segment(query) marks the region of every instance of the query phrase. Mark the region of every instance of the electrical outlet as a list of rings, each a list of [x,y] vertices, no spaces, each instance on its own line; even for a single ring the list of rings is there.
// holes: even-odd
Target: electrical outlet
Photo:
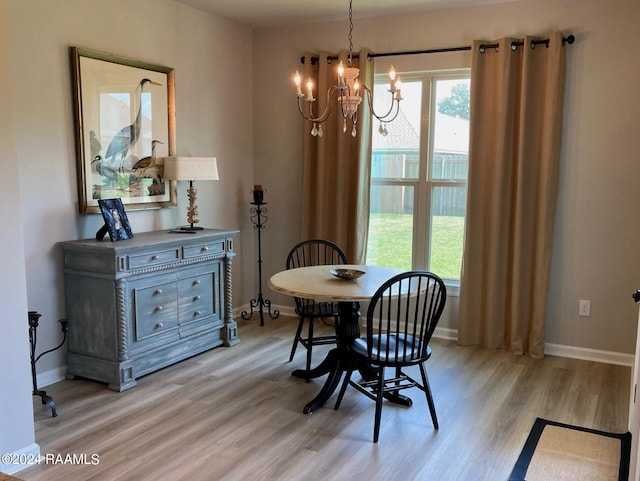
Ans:
[[[589,300],[580,300],[579,303],[579,315],[582,316],[591,316],[591,301]]]

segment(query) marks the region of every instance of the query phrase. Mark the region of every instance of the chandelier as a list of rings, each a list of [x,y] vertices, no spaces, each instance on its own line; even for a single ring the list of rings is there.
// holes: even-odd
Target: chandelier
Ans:
[[[311,134],[319,137],[323,136],[322,124],[330,117],[334,103],[333,98],[337,96],[337,100],[343,119],[343,132],[347,132],[347,119],[351,119],[352,125],[351,135],[356,138],[357,132],[358,108],[364,98],[366,98],[372,115],[380,122],[379,132],[386,136],[388,132],[386,125],[397,117],[399,110],[399,103],[402,99],[400,78],[392,67],[389,72],[390,83],[388,91],[391,97],[391,103],[387,112],[380,115],[373,110],[373,94],[372,90],[358,81],[359,69],[352,66],[353,52],[352,33],[353,29],[352,10],[352,0],[349,0],[349,49],[346,68],[341,60],[337,69],[337,85],[332,86],[327,92],[327,100],[325,110],[319,115],[314,114],[313,81],[309,78],[306,84],[306,92],[302,93],[301,77],[297,70],[294,78],[299,111],[303,118],[313,123]],[[305,110],[304,106],[305,102],[307,106]]]

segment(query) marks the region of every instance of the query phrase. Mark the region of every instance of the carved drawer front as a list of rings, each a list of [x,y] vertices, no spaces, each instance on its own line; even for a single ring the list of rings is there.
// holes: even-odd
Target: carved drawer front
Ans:
[[[178,323],[177,294],[175,281],[150,287],[134,289],[135,317],[135,340],[140,341],[160,335],[176,328]]]
[[[191,322],[214,314],[213,272],[200,275],[182,279],[178,283],[179,314],[180,324]]]
[[[185,259],[191,259],[199,257],[223,253],[225,250],[225,242],[223,238],[222,240],[212,241],[196,245],[188,246],[183,247],[183,255]]]
[[[180,252],[178,248],[172,249],[129,256],[129,269],[133,269],[145,267],[150,267],[155,265],[159,265],[177,261],[180,259]]]

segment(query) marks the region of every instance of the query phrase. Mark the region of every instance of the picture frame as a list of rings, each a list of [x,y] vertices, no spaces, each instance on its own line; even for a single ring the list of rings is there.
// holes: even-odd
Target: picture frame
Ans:
[[[110,199],[99,199],[98,202],[105,224],[96,234],[96,239],[101,240],[107,232],[113,242],[133,238],[134,236],[121,198],[114,198]]]
[[[153,209],[177,205],[176,181],[163,178],[163,157],[175,155],[175,100],[174,69],[94,50],[78,47],[70,47],[72,72],[78,194],[78,209],[81,214],[100,213],[98,200],[117,198],[130,210]]]

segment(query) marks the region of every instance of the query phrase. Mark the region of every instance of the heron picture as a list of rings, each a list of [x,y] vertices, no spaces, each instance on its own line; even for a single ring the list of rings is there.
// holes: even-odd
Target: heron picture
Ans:
[[[72,47],[72,59],[75,85],[74,93],[77,134],[78,179],[79,205],[81,213],[101,212],[97,204],[100,199],[119,198],[129,210],[153,208],[175,205],[175,183],[163,178],[163,159],[174,153],[175,123],[173,116],[173,69],[149,64],[96,51]]]

